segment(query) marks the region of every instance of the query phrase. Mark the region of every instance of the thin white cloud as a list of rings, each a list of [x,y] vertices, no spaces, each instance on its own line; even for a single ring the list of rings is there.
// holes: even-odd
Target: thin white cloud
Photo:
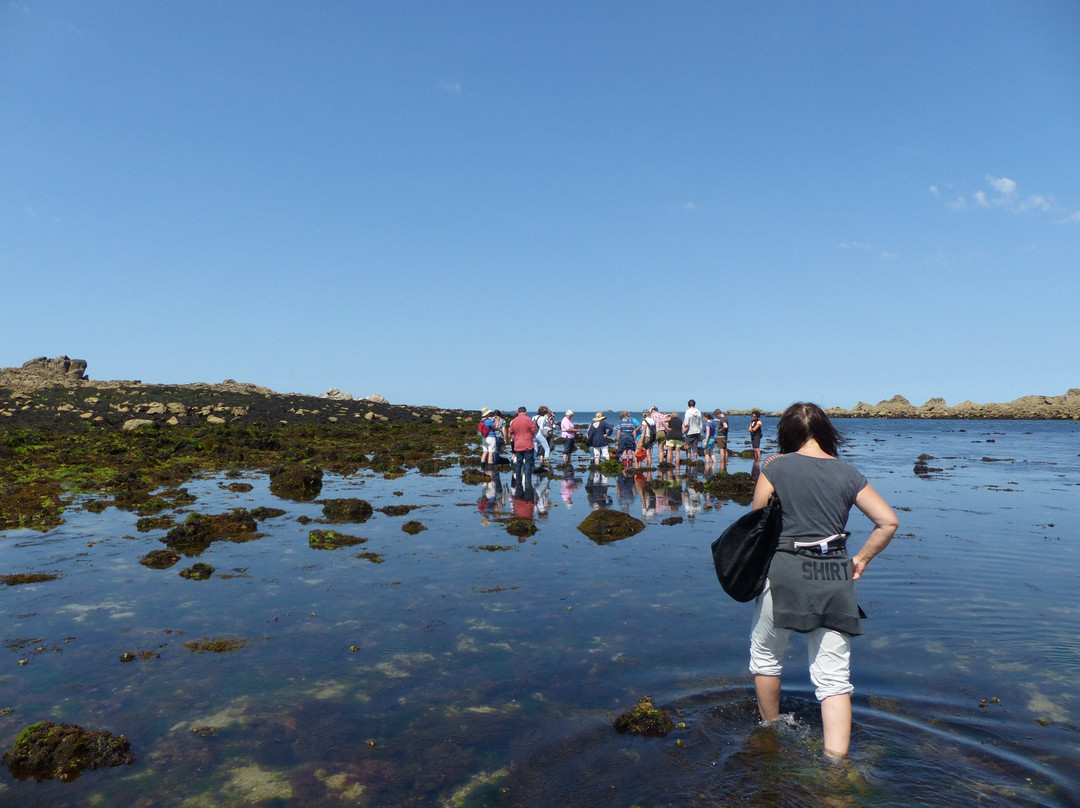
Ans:
[[[876,252],[882,259],[891,260],[899,258],[899,256],[886,250],[879,248],[872,243],[853,241],[839,243],[839,247],[844,250],[855,250],[869,252]]]
[[[1033,193],[1021,194],[1019,184],[1011,178],[986,175],[985,180],[990,190],[979,189],[966,196],[960,195],[946,203],[949,209],[955,212],[965,211],[972,207],[986,209],[996,209],[1014,213],[1023,213],[1031,211],[1060,215],[1065,214],[1064,218],[1055,219],[1059,222],[1074,221],[1074,214],[1057,206],[1054,196],[1050,194]],[[929,187],[934,196],[940,198],[939,187],[935,185]]]
[[[452,95],[461,95],[462,91],[462,86],[460,82],[452,80],[445,80],[439,83],[439,89],[443,92]]]
[[[1015,193],[1017,185],[1015,181],[1005,177],[997,178],[988,175],[986,179],[989,184],[1003,196],[1008,197]]]
[[[696,210],[697,206],[694,202],[690,201],[683,206],[683,210],[687,211],[691,211]]]
[[[1056,220],[1060,223],[1080,223],[1080,211],[1071,213],[1063,218]]]

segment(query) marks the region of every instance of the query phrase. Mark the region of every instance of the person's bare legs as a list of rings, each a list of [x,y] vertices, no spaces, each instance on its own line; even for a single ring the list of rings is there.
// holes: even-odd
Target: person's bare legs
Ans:
[[[850,693],[828,697],[821,702],[821,712],[823,724],[824,744],[824,751],[827,756],[834,759],[839,759],[847,756],[850,744],[852,713]]]
[[[781,687],[781,677],[758,674],[753,677],[759,712],[763,722],[772,723],[778,720],[780,715],[779,707]]]

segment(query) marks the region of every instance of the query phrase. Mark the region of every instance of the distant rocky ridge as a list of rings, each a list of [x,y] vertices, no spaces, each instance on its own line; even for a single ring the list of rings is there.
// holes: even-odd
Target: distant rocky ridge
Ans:
[[[1028,395],[1007,403],[992,403],[982,404],[966,401],[950,407],[943,398],[933,398],[920,406],[916,406],[899,394],[874,405],[859,401],[851,410],[837,407],[826,408],[826,413],[833,418],[938,419],[1080,420],[1080,389],[1073,388],[1063,395],[1053,396]],[[726,414],[749,415],[752,410],[728,410]],[[779,411],[769,415],[780,416]]]
[[[832,408],[825,411],[832,417],[941,419],[1080,419],[1080,389],[1072,388],[1063,395],[1053,396],[1028,395],[1007,403],[994,403],[980,404],[968,400],[950,407],[943,398],[933,398],[920,406],[915,406],[903,396],[898,395],[874,405],[861,402],[850,410]]]
[[[167,385],[145,384],[138,380],[96,381],[86,375],[87,361],[63,356],[54,358],[36,357],[18,367],[0,368],[0,427],[30,427],[62,426],[82,422],[131,430],[149,426],[248,423],[281,424],[350,422],[359,419],[371,422],[452,421],[465,416],[465,411],[391,404],[378,393],[359,400],[334,388],[322,397],[276,392],[269,388],[228,379],[222,382]]]
[[[39,426],[74,419],[133,428],[156,423],[173,425],[203,421],[211,424],[237,421],[320,422],[362,418],[369,421],[438,420],[461,417],[470,411],[390,404],[382,395],[374,394],[360,400],[333,387],[320,397],[277,392],[263,386],[228,379],[216,384],[151,385],[136,381],[96,381],[86,377],[87,361],[63,356],[54,358],[36,357],[17,367],[0,368],[0,424]],[[966,401],[950,407],[942,398],[934,398],[917,407],[900,394],[874,405],[861,402],[851,409],[830,408],[825,411],[832,417],[939,419],[1080,419],[1080,389],[1074,388],[1059,396],[1028,395],[1007,403],[982,404]],[[749,414],[750,410],[728,410],[728,414]]]

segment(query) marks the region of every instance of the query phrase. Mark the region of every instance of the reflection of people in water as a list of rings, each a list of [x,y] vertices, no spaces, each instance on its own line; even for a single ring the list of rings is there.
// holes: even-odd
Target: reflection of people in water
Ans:
[[[500,474],[492,472],[491,481],[481,484],[481,496],[478,501],[478,509],[482,516],[482,522],[487,525],[492,518],[497,518],[500,506],[505,504],[505,493],[501,483]]]
[[[546,474],[539,477],[539,483],[534,488],[534,496],[536,507],[536,515],[539,519],[547,517],[550,506],[550,495],[549,491],[550,481]]]
[[[635,499],[634,478],[631,474],[625,472],[617,478],[616,482],[617,496],[620,510],[625,513],[629,513],[630,508],[633,504]]]
[[[573,506],[572,497],[580,482],[574,475],[572,467],[567,463],[563,476],[560,493],[565,506],[570,510]]]
[[[586,494],[589,502],[593,509],[607,508],[612,503],[612,499],[608,494],[608,486],[607,481],[597,469],[590,473],[585,483]]]
[[[524,487],[519,484],[514,490],[511,498],[512,504],[513,516],[521,518],[525,518],[531,521],[534,520],[535,507],[534,490],[530,487]]]

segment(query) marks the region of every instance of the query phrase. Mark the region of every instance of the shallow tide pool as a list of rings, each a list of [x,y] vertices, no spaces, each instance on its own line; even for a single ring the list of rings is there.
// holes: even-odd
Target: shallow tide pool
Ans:
[[[1,587],[0,746],[8,749],[24,726],[46,719],[126,735],[136,756],[134,765],[86,773],[71,783],[19,781],[0,769],[0,805],[610,806],[1073,806],[1080,802],[1080,427],[1068,422],[838,421],[852,442],[845,454],[898,511],[902,528],[857,586],[867,632],[854,641],[855,725],[850,763],[836,768],[822,763],[819,716],[806,671],[805,644],[794,643],[787,662],[781,727],[758,727],[746,659],[752,605],[727,600],[713,574],[708,545],[746,506],[702,497],[681,481],[672,493],[643,497],[640,480],[602,478],[587,471],[583,453],[573,474],[536,478],[534,501],[516,501],[506,472],[495,486],[465,485],[458,469],[388,480],[376,475],[326,476],[320,498],[365,498],[377,511],[362,524],[323,524],[322,504],[279,500],[262,472],[200,477],[185,485],[197,502],[174,516],[267,506],[287,513],[260,521],[257,539],[219,542],[165,570],[143,567],[138,560],[162,544],[166,529],[138,532],[134,513],[111,508],[95,515],[73,503],[58,529],[0,532],[0,573],[58,573],[55,581]],[[671,713],[678,727],[662,740],[617,734],[612,720],[646,694]],[[630,539],[599,546],[576,529],[598,503],[644,518],[648,528]],[[310,548],[309,532],[329,528],[367,540],[331,551]],[[521,541],[505,529],[514,514],[535,519],[536,534]],[[177,574],[197,561],[215,568],[207,580],[188,580]],[[856,549],[869,531],[869,522],[856,511],[849,523]],[[204,639],[233,641],[231,651],[187,647]],[[924,453],[935,472],[919,477],[913,465]],[[404,517],[378,511],[389,505],[417,506]],[[412,536],[401,528],[416,519],[427,528]],[[750,461],[733,459],[731,471],[752,471]],[[252,485],[251,492],[228,491],[235,481]]]

